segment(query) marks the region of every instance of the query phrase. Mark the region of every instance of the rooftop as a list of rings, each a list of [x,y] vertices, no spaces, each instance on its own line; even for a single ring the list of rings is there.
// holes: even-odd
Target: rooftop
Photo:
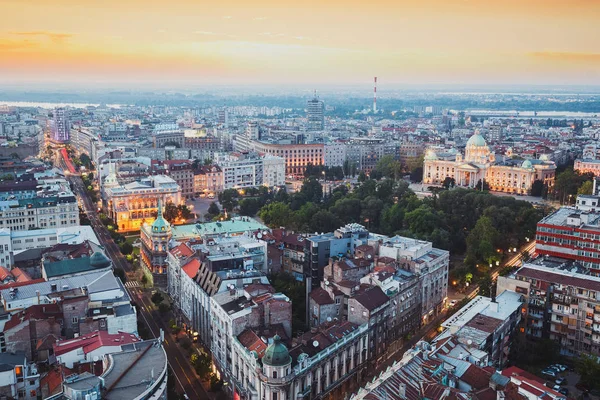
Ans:
[[[172,229],[173,239],[177,241],[181,241],[185,239],[208,236],[227,235],[239,235],[248,232],[253,232],[259,230],[268,230],[268,228],[253,218],[247,217],[235,217],[228,221],[214,222],[199,224],[193,224],[173,226]]]
[[[157,339],[128,344],[121,347],[123,352],[110,354],[111,362],[104,374],[102,376],[105,386],[107,389],[104,398],[108,400],[134,399],[146,392],[152,384],[166,372],[167,366],[167,357],[162,345],[158,339]]]

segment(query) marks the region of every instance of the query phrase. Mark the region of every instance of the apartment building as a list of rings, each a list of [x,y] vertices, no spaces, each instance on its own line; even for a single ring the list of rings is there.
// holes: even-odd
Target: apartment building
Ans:
[[[185,199],[189,199],[193,197],[195,192],[194,179],[194,174],[191,161],[186,160],[166,160],[162,161],[152,161],[152,172],[156,174],[163,175],[170,177],[178,184],[181,189],[181,194]]]
[[[347,322],[327,324],[291,340],[283,338],[276,334],[266,335],[247,329],[232,339],[233,352],[234,356],[231,370],[224,374],[228,383],[228,389],[233,397],[249,400],[267,399],[272,400],[282,399],[297,400],[304,399],[339,398],[357,389],[357,382],[364,376],[368,357],[368,330],[366,325],[360,326]]]
[[[0,201],[0,228],[8,228],[13,231],[53,228],[61,228],[80,225],[79,210],[77,200],[72,193],[66,193],[62,195],[47,197],[39,197],[30,199],[12,200]]]
[[[205,194],[215,194],[223,191],[223,171],[218,165],[211,165],[209,166],[202,166],[194,171],[194,195]]]
[[[551,257],[542,257],[531,263],[526,263],[512,275],[499,282],[499,287],[513,287],[526,298],[525,333],[532,338],[542,338],[554,340],[559,344],[561,353],[570,356],[586,354],[600,355],[600,278],[588,275],[588,271],[577,262]]]
[[[536,253],[546,256],[565,258],[579,262],[584,267],[593,275],[600,275],[600,206],[600,196],[586,195],[577,197],[576,207],[562,207],[544,218],[537,224],[536,241]]]
[[[249,187],[267,186],[272,187],[285,185],[285,180],[284,159],[280,157],[275,157],[268,155],[261,155],[257,153],[221,153],[215,154],[215,163],[221,168],[223,175],[223,189],[241,189]]]

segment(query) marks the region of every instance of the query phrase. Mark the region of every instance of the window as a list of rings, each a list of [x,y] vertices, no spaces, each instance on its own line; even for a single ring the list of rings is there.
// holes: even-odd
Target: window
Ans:
[[[272,395],[272,400],[278,400],[278,392],[273,392]]]
[[[72,323],[74,324],[78,324],[78,317],[73,317],[72,319]]]
[[[278,378],[278,376],[276,375],[278,375],[276,370],[274,370],[273,373],[273,378]]]

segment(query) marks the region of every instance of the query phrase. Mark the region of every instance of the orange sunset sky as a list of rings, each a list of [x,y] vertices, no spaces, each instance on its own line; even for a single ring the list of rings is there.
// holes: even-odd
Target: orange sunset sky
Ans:
[[[371,80],[374,75],[392,83],[485,83],[600,84],[600,0],[361,0],[280,1],[264,0],[75,0],[0,0],[2,23],[0,27],[0,82],[119,82],[163,82],[204,84],[315,83],[344,84]]]

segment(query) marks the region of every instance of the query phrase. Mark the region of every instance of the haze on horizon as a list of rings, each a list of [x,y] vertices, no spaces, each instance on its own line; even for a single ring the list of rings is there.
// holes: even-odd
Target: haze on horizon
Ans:
[[[4,23],[0,31],[0,83],[12,85],[70,86],[177,87],[211,85],[322,85],[369,84],[375,74],[390,85],[412,84],[527,85],[600,85],[600,1],[580,0],[399,0],[393,1],[329,0],[325,1],[225,0],[210,3],[193,0],[160,1],[156,0],[105,0],[101,1],[45,0],[3,0]]]

